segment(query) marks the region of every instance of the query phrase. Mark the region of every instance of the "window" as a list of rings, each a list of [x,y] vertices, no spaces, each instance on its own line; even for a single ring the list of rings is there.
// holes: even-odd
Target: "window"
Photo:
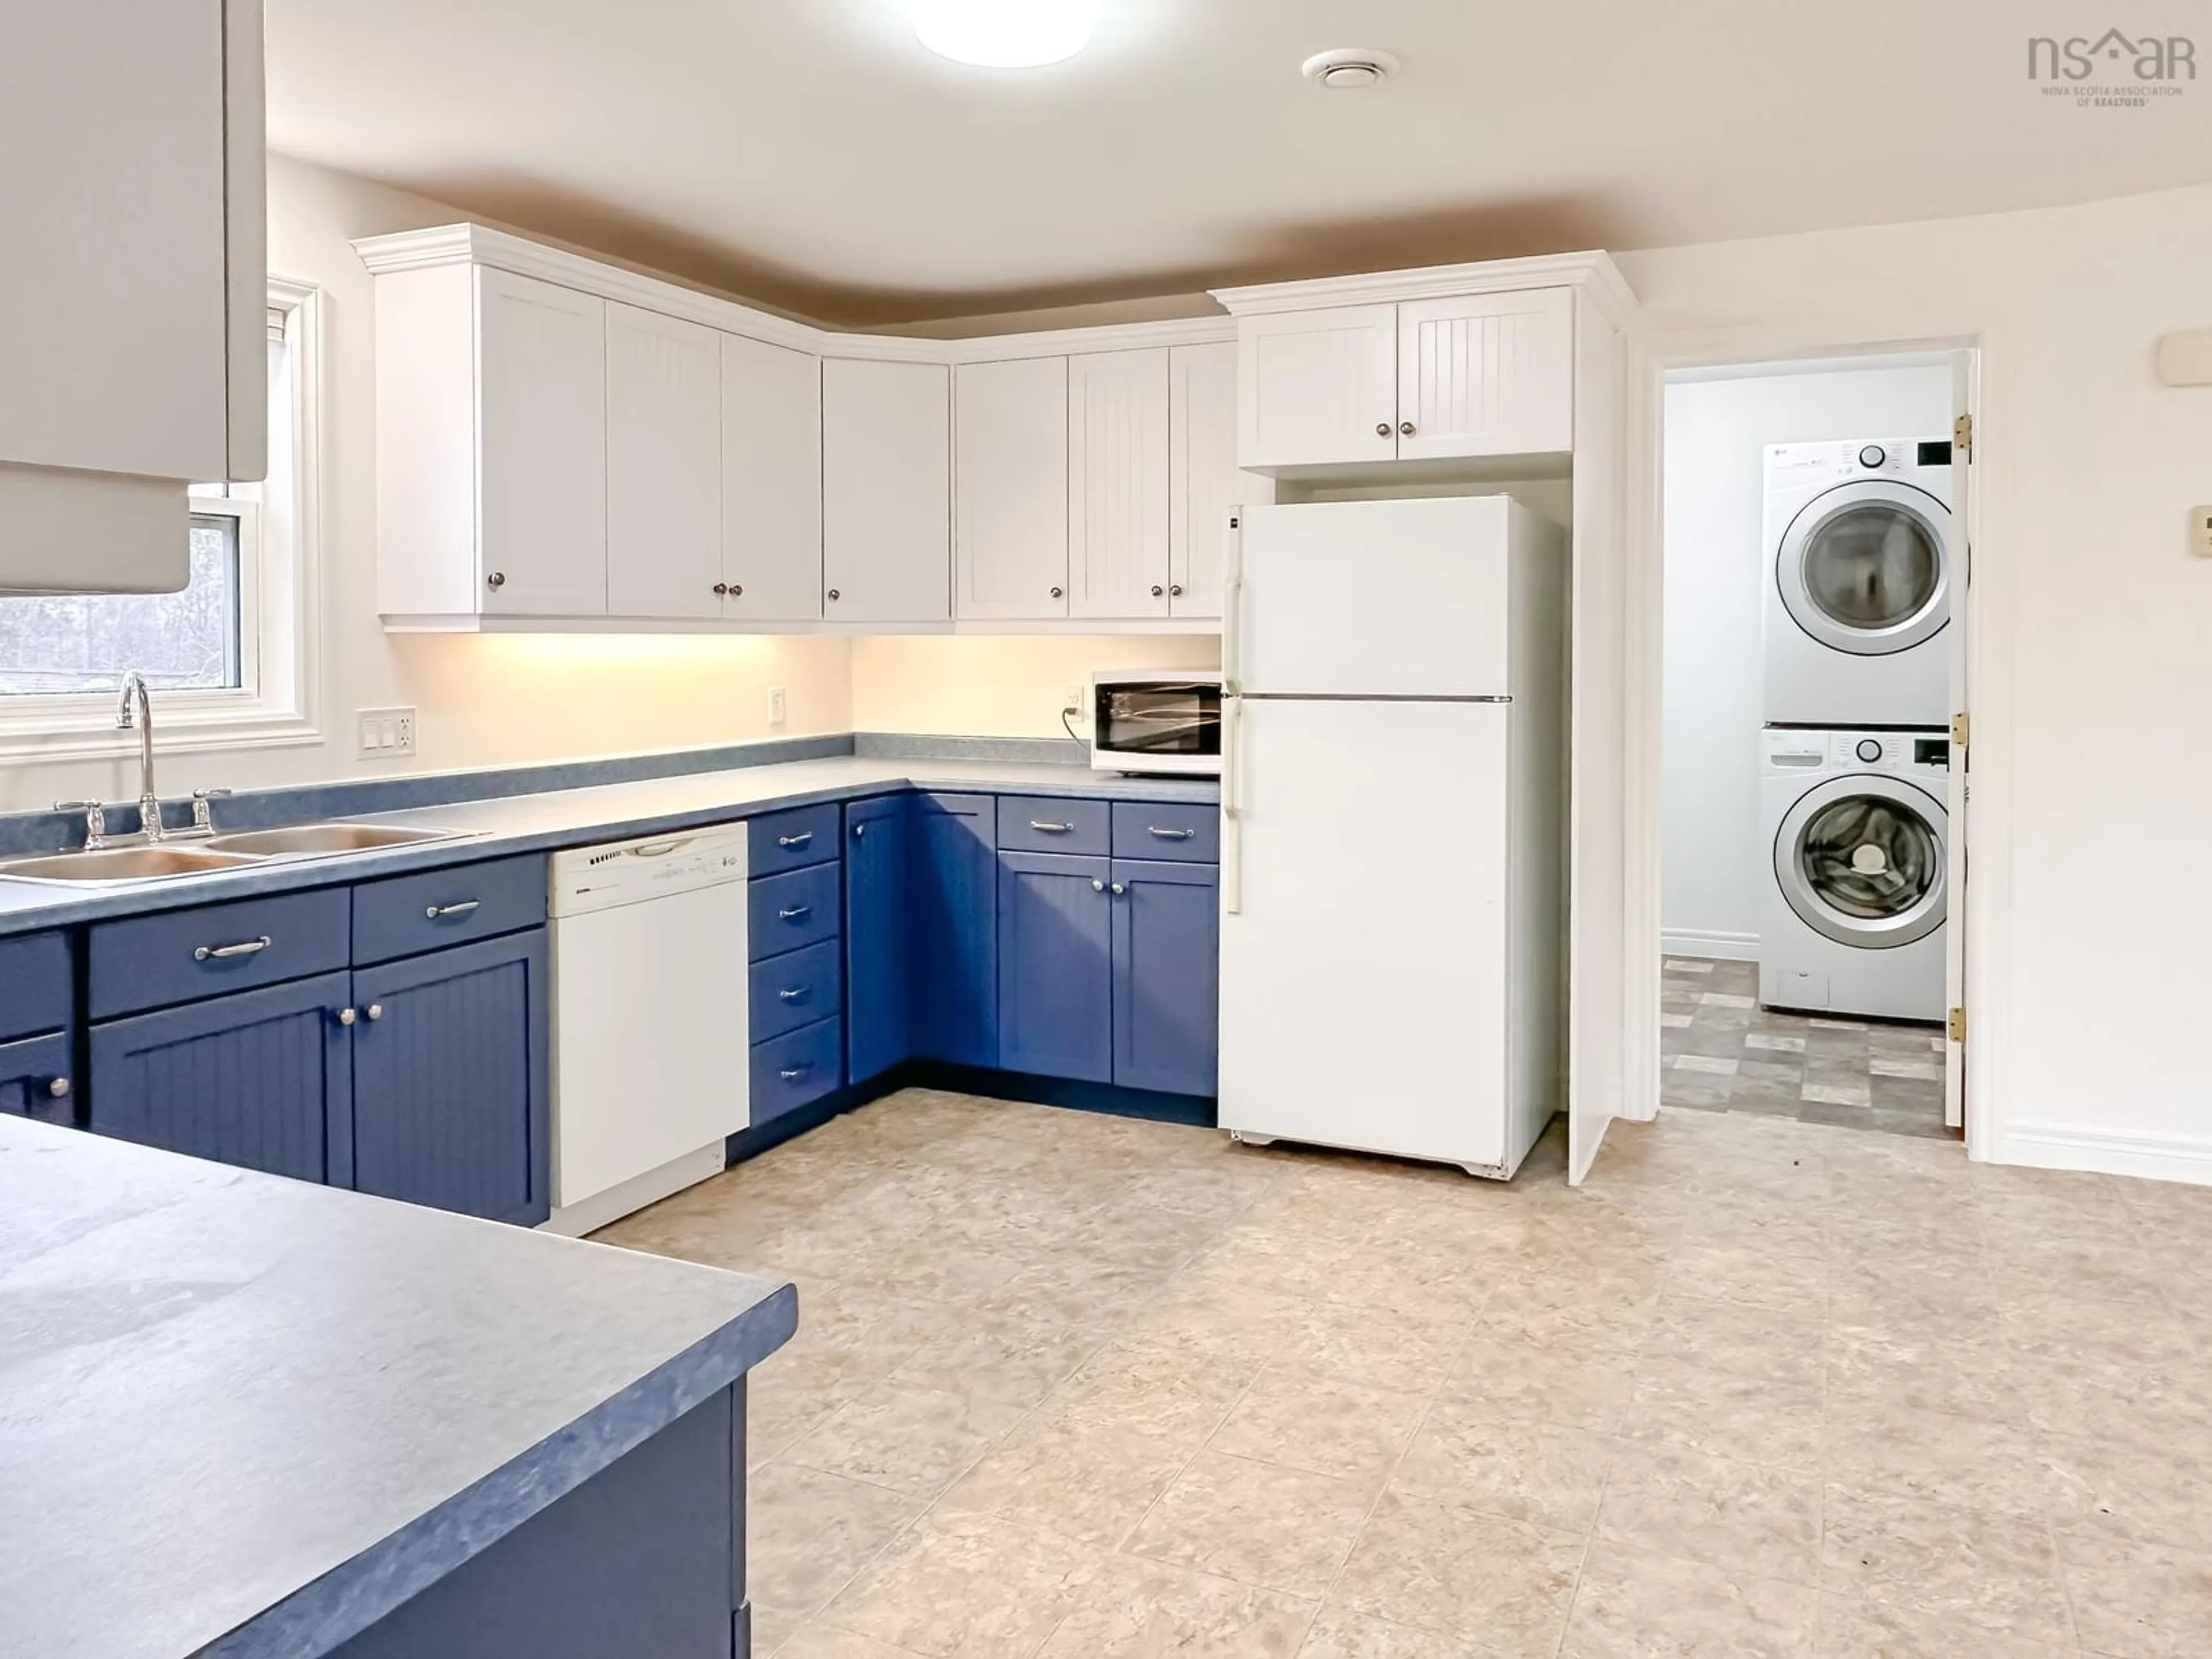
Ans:
[[[0,759],[40,760],[91,757],[118,751],[134,739],[116,732],[114,696],[125,672],[137,670],[155,700],[157,739],[162,748],[194,749],[315,740],[309,708],[307,666],[314,409],[315,291],[272,280],[269,313],[270,467],[265,483],[192,488],[188,585],[172,595],[0,597]]]

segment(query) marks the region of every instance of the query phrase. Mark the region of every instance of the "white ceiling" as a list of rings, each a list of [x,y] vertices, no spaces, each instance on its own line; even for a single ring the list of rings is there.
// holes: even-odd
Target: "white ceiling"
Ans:
[[[1106,0],[1093,46],[1068,64],[1035,71],[970,70],[934,58],[914,41],[898,0],[266,0],[271,148],[836,322],[864,325],[1195,289],[1210,284],[1600,246],[1621,249],[2058,204],[2212,179],[2212,36],[2200,3],[2131,0],[2124,19],[2087,0]],[[2110,22],[2199,37],[2205,79],[2148,109],[2084,109],[2029,84],[2027,35],[2098,33]],[[1404,61],[1397,78],[1367,93],[1322,93],[1298,76],[1304,57],[1337,46],[1384,47]]]

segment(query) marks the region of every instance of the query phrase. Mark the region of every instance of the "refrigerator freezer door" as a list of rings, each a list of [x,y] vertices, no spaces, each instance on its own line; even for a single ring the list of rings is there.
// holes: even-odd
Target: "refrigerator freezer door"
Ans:
[[[1243,692],[1267,696],[1499,696],[1508,695],[1508,499],[1491,496],[1256,507],[1244,509],[1231,603],[1241,607],[1231,627],[1224,677]]]
[[[1262,701],[1241,704],[1234,817],[1224,823],[1224,865],[1237,858],[1242,890],[1233,912],[1224,902],[1221,943],[1218,1122],[1232,1132],[1495,1169],[1506,1158],[1507,707],[1480,703]]]

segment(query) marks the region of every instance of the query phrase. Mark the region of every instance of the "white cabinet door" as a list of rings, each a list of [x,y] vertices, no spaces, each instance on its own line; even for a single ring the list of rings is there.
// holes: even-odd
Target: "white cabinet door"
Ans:
[[[722,610],[715,588],[720,568],[720,336],[712,328],[610,301],[606,304],[606,613],[619,617],[715,617]]]
[[[1239,320],[1240,464],[1259,469],[1393,459],[1396,457],[1397,307],[1386,304],[1249,316]]]
[[[728,588],[721,613],[731,619],[786,622],[817,620],[823,614],[821,371],[819,360],[809,353],[726,334],[721,337],[721,579]]]
[[[1165,347],[1075,356],[1068,360],[1066,374],[1067,615],[1086,618],[1134,618],[1170,614],[1170,352]]]
[[[607,607],[607,517],[606,301],[554,285],[483,266],[477,270],[477,552],[481,602],[485,613],[514,616],[601,617]]]
[[[1398,458],[1413,459],[1569,452],[1572,447],[1573,358],[1572,289],[1560,288],[1401,303],[1398,307]]]
[[[1235,507],[1273,502],[1273,482],[1237,467],[1237,348],[1234,342],[1172,347],[1170,356],[1170,548],[1169,614],[1176,617],[1213,618],[1221,616],[1224,556],[1230,513]]]
[[[950,402],[947,369],[942,365],[824,358],[822,368],[823,617],[831,621],[877,623],[941,622],[949,618]]]
[[[1067,615],[1067,361],[1064,356],[959,365],[954,374],[953,537],[956,616],[963,619],[1038,619]]]

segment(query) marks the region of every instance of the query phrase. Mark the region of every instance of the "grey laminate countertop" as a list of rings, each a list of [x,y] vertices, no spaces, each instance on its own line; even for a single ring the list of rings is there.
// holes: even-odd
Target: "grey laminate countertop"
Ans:
[[[1218,782],[1209,779],[1134,778],[1063,764],[839,757],[764,765],[435,806],[378,815],[377,822],[432,825],[471,832],[464,840],[310,860],[276,860],[226,872],[98,888],[52,886],[0,878],[0,935],[434,867],[490,856],[653,834],[751,816],[784,807],[858,797],[908,787],[937,790],[1149,800],[1218,801]]]
[[[792,1335],[797,1293],[776,1280],[673,1261],[222,1166],[0,1115],[0,1654],[50,1659],[232,1659],[321,1654],[493,1542],[756,1364]]]

